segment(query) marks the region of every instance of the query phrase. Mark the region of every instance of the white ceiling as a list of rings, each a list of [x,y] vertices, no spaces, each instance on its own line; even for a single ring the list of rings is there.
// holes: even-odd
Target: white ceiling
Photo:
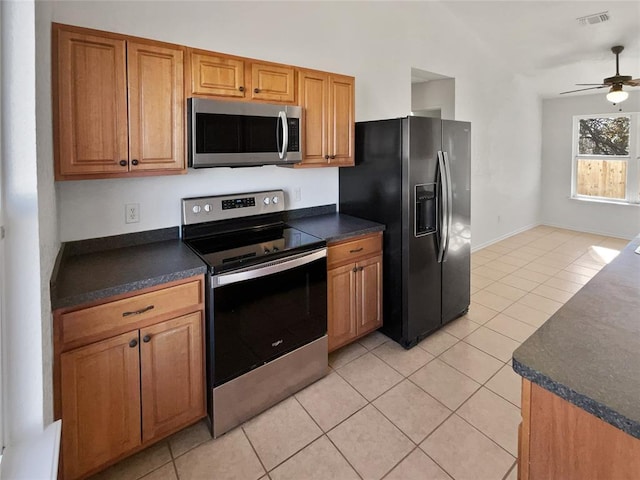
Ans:
[[[574,83],[599,83],[605,78],[615,74],[615,57],[609,49],[615,45],[623,45],[625,49],[620,56],[620,74],[640,78],[640,1],[531,1],[512,0],[508,1],[447,1],[443,4],[491,49],[503,58],[509,68],[532,79],[541,95],[546,98],[557,96],[559,92],[577,89]],[[585,26],[578,25],[577,17],[608,11],[610,19],[606,22]],[[602,90],[592,90],[584,93],[595,93]]]

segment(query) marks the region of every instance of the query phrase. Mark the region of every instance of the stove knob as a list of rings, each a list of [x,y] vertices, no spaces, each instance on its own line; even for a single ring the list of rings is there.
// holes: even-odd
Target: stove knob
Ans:
[[[201,206],[197,205],[194,205],[192,208],[193,213],[196,214],[200,213],[201,211]]]
[[[213,208],[211,204],[205,204],[204,209],[207,212],[211,212]]]
[[[269,205],[270,203],[270,199],[269,197],[265,197],[263,201],[264,205]]]
[[[272,249],[273,252],[278,252],[279,250],[278,248],[274,246]]]
[[[270,250],[268,248],[264,248],[264,253],[266,254],[270,253]]]
[[[278,204],[279,200],[277,196],[274,196],[272,199],[272,203],[274,204]]]

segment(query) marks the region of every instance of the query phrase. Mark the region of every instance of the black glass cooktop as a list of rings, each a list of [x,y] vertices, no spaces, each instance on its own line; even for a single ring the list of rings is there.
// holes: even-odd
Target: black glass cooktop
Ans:
[[[285,225],[281,226],[239,231],[208,236],[185,241],[216,273],[224,271],[241,268],[264,262],[275,260],[287,256],[325,246],[326,241]]]

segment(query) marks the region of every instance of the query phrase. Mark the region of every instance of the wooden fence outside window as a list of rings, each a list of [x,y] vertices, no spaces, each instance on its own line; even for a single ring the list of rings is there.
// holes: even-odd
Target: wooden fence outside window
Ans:
[[[627,160],[578,159],[576,173],[576,194],[579,195],[619,199],[625,200],[626,196]]]

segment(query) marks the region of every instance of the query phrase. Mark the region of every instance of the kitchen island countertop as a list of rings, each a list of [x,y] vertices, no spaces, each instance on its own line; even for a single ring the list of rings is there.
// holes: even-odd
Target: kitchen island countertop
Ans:
[[[633,252],[640,244],[640,235],[628,244],[610,264],[605,267],[513,353],[513,368],[520,375],[632,436],[640,439],[640,255]]]

